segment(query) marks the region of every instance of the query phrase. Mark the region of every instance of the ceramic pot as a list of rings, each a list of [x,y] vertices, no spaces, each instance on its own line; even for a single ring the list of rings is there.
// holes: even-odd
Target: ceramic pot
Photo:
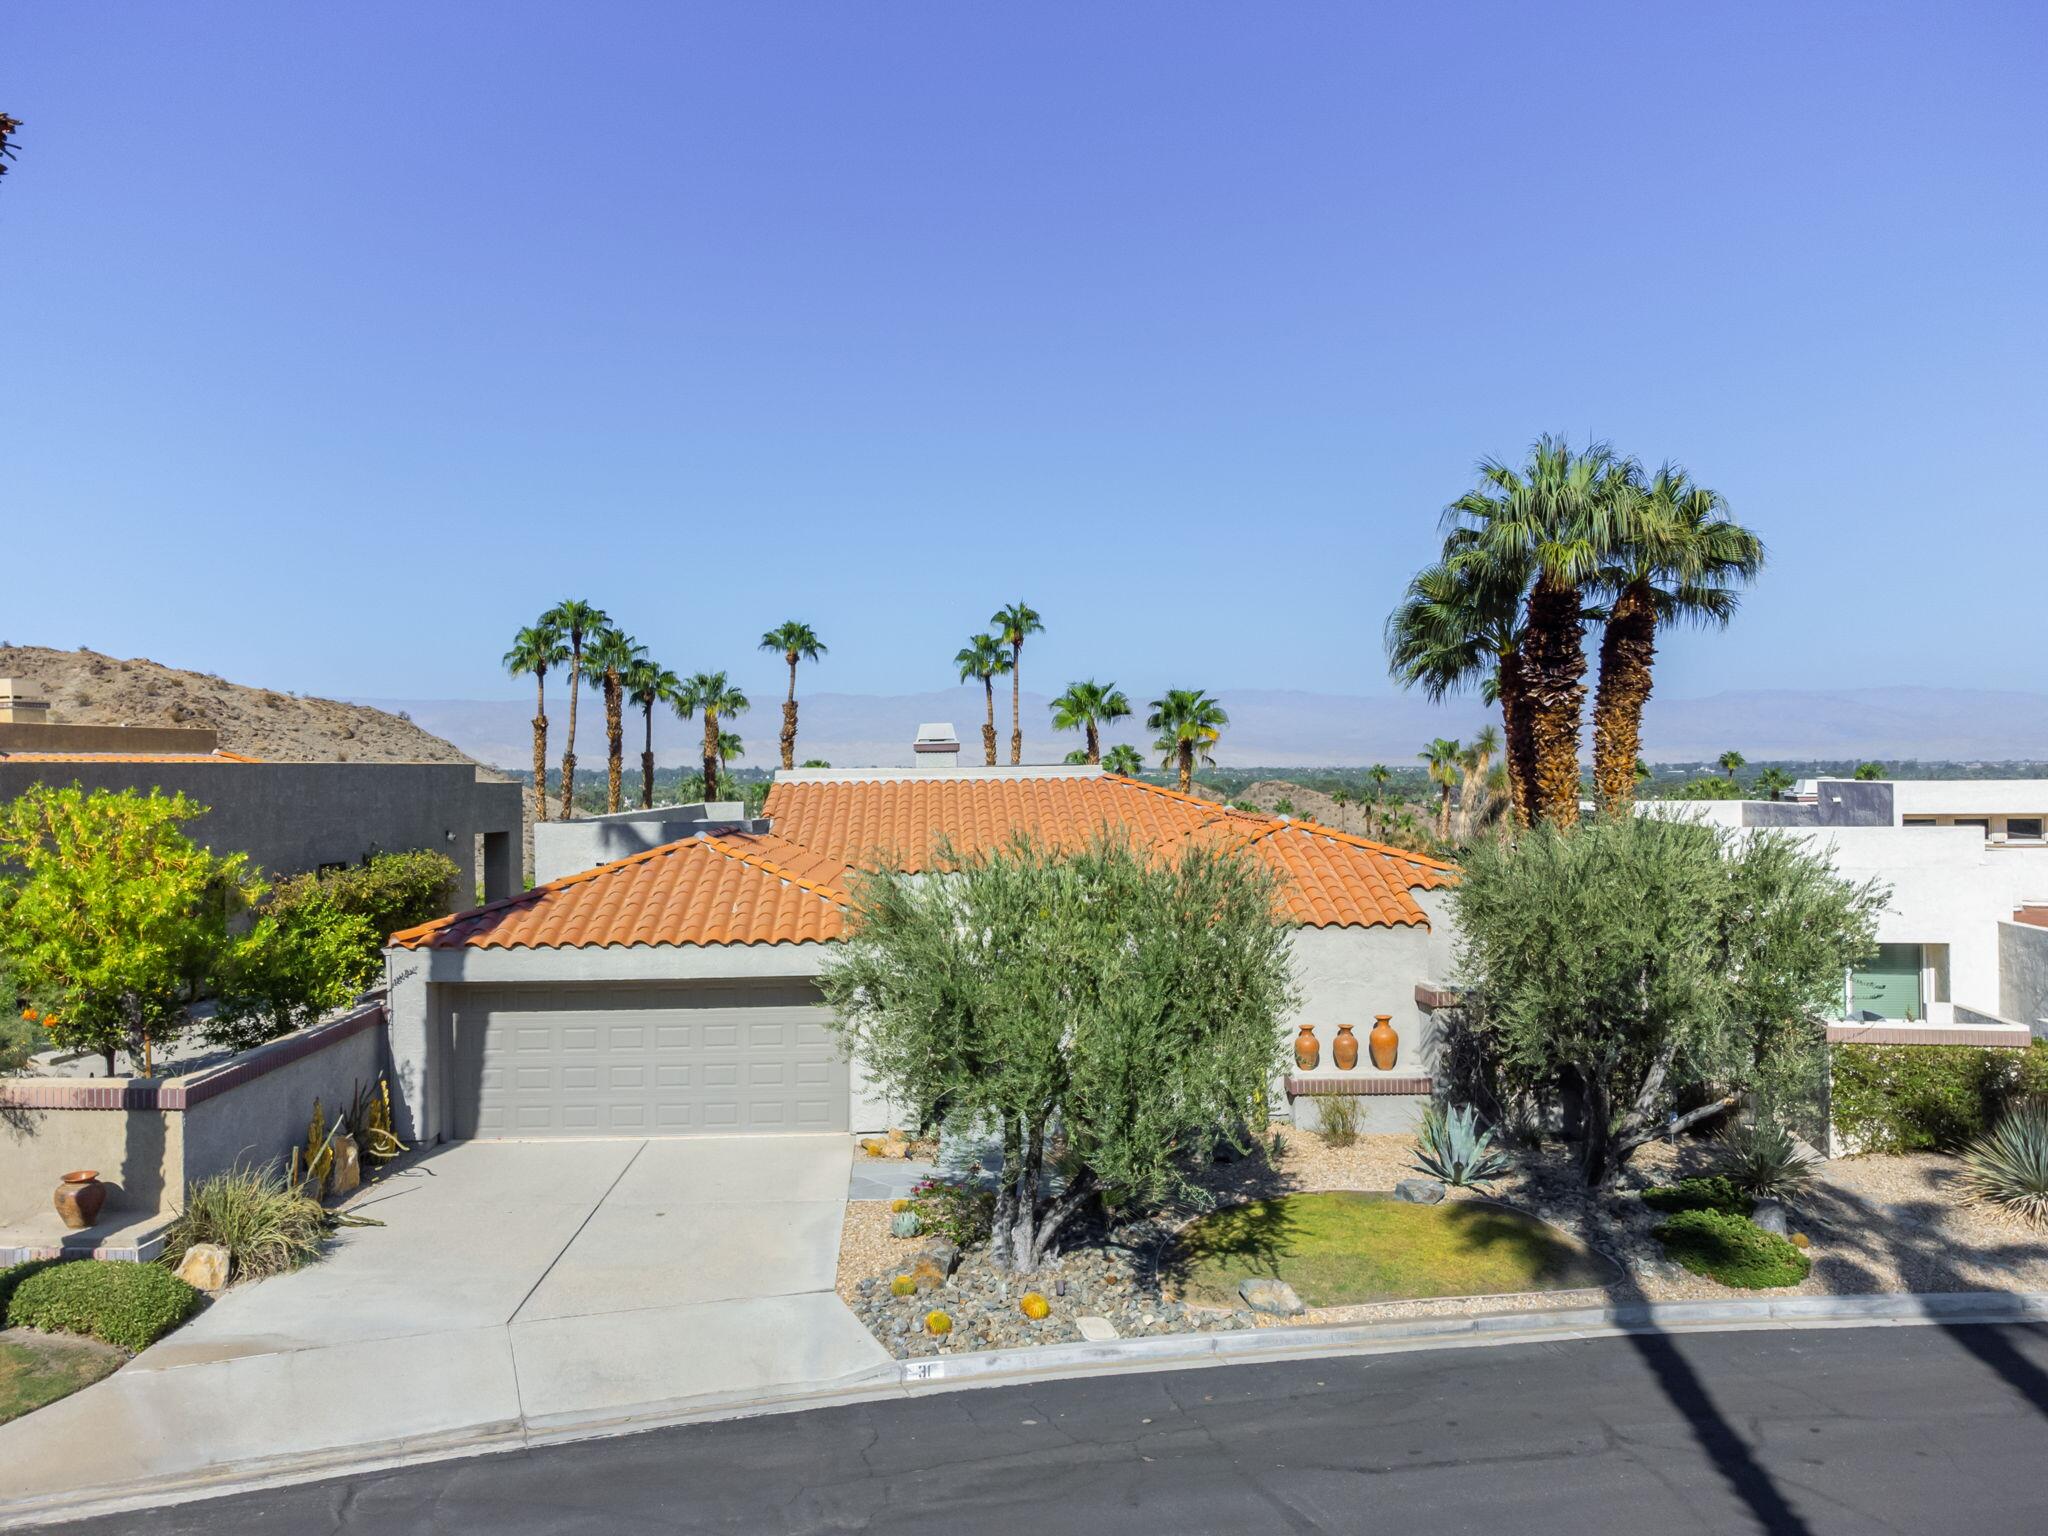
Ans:
[[[1294,1046],[1295,1059],[1299,1069],[1304,1072],[1314,1071],[1320,1062],[1320,1049],[1311,1025],[1302,1024],[1299,1030]]]
[[[1379,1015],[1369,1036],[1369,1045],[1372,1063],[1379,1071],[1390,1071],[1398,1060],[1399,1034],[1392,1026],[1388,1015]]]
[[[82,1230],[93,1225],[107,1197],[107,1187],[98,1181],[97,1170],[78,1170],[64,1174],[53,1195],[53,1205],[66,1227],[72,1230]]]
[[[1351,1023],[1340,1024],[1338,1036],[1333,1043],[1332,1052],[1333,1064],[1341,1071],[1351,1071],[1357,1066],[1359,1048]]]

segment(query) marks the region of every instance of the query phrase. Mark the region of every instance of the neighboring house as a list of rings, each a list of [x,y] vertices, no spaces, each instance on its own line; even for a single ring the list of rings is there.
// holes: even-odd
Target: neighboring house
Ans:
[[[936,868],[942,843],[966,853],[998,846],[1020,831],[1057,847],[1079,847],[1109,828],[1166,852],[1195,838],[1244,849],[1279,875],[1303,1002],[1287,1033],[1312,1025],[1323,1060],[1312,1078],[1284,1078],[1277,1090],[1367,1094],[1371,1125],[1408,1126],[1429,1092],[1427,1008],[1450,967],[1445,897],[1456,876],[1450,865],[1307,824],[1243,812],[1085,767],[958,768],[956,747],[946,754],[920,748],[919,769],[781,771],[764,806],[766,830],[708,830],[541,886],[518,897],[395,935],[387,959],[394,1078],[411,1139],[687,1134],[728,1131],[881,1130],[891,1109],[841,1054],[815,982],[846,922],[853,872],[886,861],[915,873]],[[1377,1014],[1390,1015],[1403,1043],[1392,1072],[1372,1068],[1365,1042]],[[1331,1063],[1338,1024],[1352,1024],[1361,1058],[1348,1073]]]
[[[2027,919],[2048,906],[2048,780],[1867,781],[1822,779],[1803,781],[1784,800],[1642,803],[1646,814],[1688,816],[1739,829],[1781,828],[1828,855],[1838,873],[1852,880],[1878,879],[1890,889],[1889,904],[1879,920],[1879,951],[1870,961],[1847,974],[1833,1039],[1879,1043],[1920,1041],[2001,1044],[2048,1032],[2048,928]]]
[[[218,853],[241,852],[268,875],[287,875],[364,861],[370,854],[428,848],[443,853],[462,871],[457,894],[480,891],[487,902],[519,889],[522,797],[518,783],[481,781],[475,766],[464,763],[271,763],[219,749],[217,732],[207,728],[76,725],[49,721],[47,705],[24,683],[0,678],[0,801],[12,800],[39,782],[87,789],[181,792],[208,810],[184,829],[191,838]]]

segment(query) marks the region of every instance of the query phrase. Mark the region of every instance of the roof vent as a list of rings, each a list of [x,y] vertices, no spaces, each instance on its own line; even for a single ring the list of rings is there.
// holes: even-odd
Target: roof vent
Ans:
[[[961,748],[955,728],[951,723],[932,722],[919,725],[913,748],[917,767],[922,770],[938,771],[957,768]]]
[[[46,724],[50,718],[48,701],[41,697],[34,683],[24,679],[0,678],[0,724]]]

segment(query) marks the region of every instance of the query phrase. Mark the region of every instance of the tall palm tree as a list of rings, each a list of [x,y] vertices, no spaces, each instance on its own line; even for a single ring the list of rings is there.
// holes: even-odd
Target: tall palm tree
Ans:
[[[744,713],[750,706],[743,692],[731,684],[724,671],[692,674],[678,689],[672,705],[679,717],[686,720],[701,714],[703,726],[702,762],[705,800],[715,799],[720,765],[720,720]]]
[[[780,741],[782,768],[789,769],[795,767],[795,747],[798,725],[798,706],[796,696],[797,665],[803,660],[817,661],[828,651],[810,626],[799,621],[790,620],[762,635],[760,650],[781,653],[789,669],[789,689],[783,708],[783,721]]]
[[[560,635],[543,619],[535,625],[522,628],[501,661],[511,676],[531,676],[536,680],[537,696],[536,714],[533,721],[534,803],[536,820],[548,819],[546,775],[548,722],[545,707],[545,678],[548,671],[568,658],[568,650]]]
[[[586,639],[585,658],[589,668],[588,682],[603,700],[607,746],[607,814],[616,814],[620,808],[622,794],[624,678],[634,663],[646,656],[646,650],[620,629],[608,625]]]
[[[1519,822],[1529,822],[1529,787],[1534,777],[1534,740],[1524,686],[1521,647],[1525,634],[1522,604],[1528,573],[1520,561],[1477,558],[1473,531],[1454,528],[1445,539],[1443,558],[1411,578],[1403,599],[1384,626],[1391,675],[1405,687],[1420,687],[1433,702],[1475,686],[1485,701],[1501,708],[1505,732],[1510,800]]]
[[[1053,726],[1058,730],[1085,730],[1085,762],[1093,764],[1101,761],[1099,726],[1130,716],[1131,708],[1128,699],[1114,684],[1101,684],[1091,680],[1070,683],[1065,691],[1052,701]]]
[[[1108,772],[1128,777],[1135,777],[1143,772],[1143,759],[1136,748],[1126,743],[1119,743],[1109,748],[1102,760],[1102,765]]]
[[[1651,690],[1657,630],[1679,623],[1725,628],[1741,600],[1734,586],[1752,582],[1764,564],[1765,548],[1757,535],[1728,518],[1724,497],[1692,482],[1683,469],[1667,463],[1646,481],[1633,463],[1618,467],[1613,490],[1614,519],[1608,531],[1609,549],[1593,584],[1607,604],[1593,717],[1595,793],[1603,805],[1627,805],[1634,796],[1633,766],[1639,751],[1642,715]]]
[[[1490,581],[1529,576],[1518,682],[1526,697],[1532,778],[1529,808],[1532,818],[1566,826],[1577,820],[1581,781],[1579,747],[1585,689],[1584,586],[1595,579],[1610,540],[1619,483],[1613,451],[1599,443],[1577,453],[1564,440],[1544,435],[1533,444],[1522,469],[1492,459],[1481,463],[1478,486],[1451,504],[1444,516],[1449,527],[1472,534],[1451,558],[1467,570]]]
[[[742,738],[735,732],[721,730],[718,737],[717,748],[721,772],[734,761],[744,756],[744,747]]]
[[[629,703],[643,711],[644,737],[641,758],[642,774],[641,805],[644,810],[653,807],[655,767],[651,738],[652,716],[657,705],[671,705],[682,683],[676,674],[643,655],[637,658],[627,670],[625,684]]]
[[[551,628],[568,643],[571,667],[569,683],[569,727],[562,762],[560,794],[561,816],[566,820],[573,815],[573,802],[578,699],[582,676],[585,641],[589,635],[609,624],[609,616],[586,601],[572,599],[561,601],[542,616],[541,623]]]
[[[1720,754],[1717,763],[1724,776],[1733,779],[1746,764],[1746,758],[1738,751],[1731,749]]]
[[[1766,797],[1773,799],[1793,786],[1793,778],[1784,769],[1773,766],[1760,771],[1755,781],[1755,788]]]
[[[1198,689],[1174,689],[1151,702],[1146,728],[1159,732],[1154,748],[1162,753],[1162,767],[1176,768],[1180,792],[1191,793],[1194,768],[1198,761],[1205,765],[1213,763],[1211,749],[1230,720],[1218,701]]]
[[[993,679],[1014,669],[1014,656],[1005,653],[1002,641],[994,634],[976,634],[954,657],[960,681],[979,681],[985,689],[986,717],[983,727],[983,739],[987,766],[997,766],[997,739],[993,698]]]
[[[1452,792],[1459,781],[1462,746],[1457,740],[1439,737],[1433,740],[1419,756],[1425,764],[1429,780],[1438,786],[1440,799],[1437,822],[1438,841],[1449,842]]]
[[[1013,683],[1013,728],[1010,745],[1010,761],[1013,766],[1021,764],[1022,739],[1021,722],[1021,650],[1026,636],[1044,631],[1041,616],[1021,600],[996,611],[989,620],[1000,641],[1010,647],[1010,671]]]
[[[1485,802],[1493,756],[1499,752],[1501,745],[1500,733],[1490,724],[1483,728],[1460,753],[1459,842],[1468,841]]]
[[[1385,765],[1376,763],[1366,770],[1365,776],[1371,787],[1367,818],[1369,832],[1378,833],[1374,830],[1383,824],[1383,809],[1386,787],[1392,777],[1392,771]]]

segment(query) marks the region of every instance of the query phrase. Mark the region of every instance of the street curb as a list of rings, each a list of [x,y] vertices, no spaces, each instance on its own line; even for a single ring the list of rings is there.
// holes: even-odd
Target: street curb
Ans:
[[[1826,1327],[1930,1326],[2048,1321],[2048,1293],[1965,1292],[1957,1293],[1654,1303],[1413,1319],[1387,1323],[1272,1327],[1218,1334],[1180,1335],[942,1355],[890,1363],[815,1386],[764,1396],[709,1395],[586,1413],[502,1420],[403,1441],[241,1463],[231,1470],[115,1486],[21,1502],[0,1513],[0,1530],[185,1503],[345,1475],[380,1472],[440,1461],[628,1435],[679,1425],[788,1413],[944,1392],[1138,1371],[1195,1369],[1336,1357],[1656,1334]]]

